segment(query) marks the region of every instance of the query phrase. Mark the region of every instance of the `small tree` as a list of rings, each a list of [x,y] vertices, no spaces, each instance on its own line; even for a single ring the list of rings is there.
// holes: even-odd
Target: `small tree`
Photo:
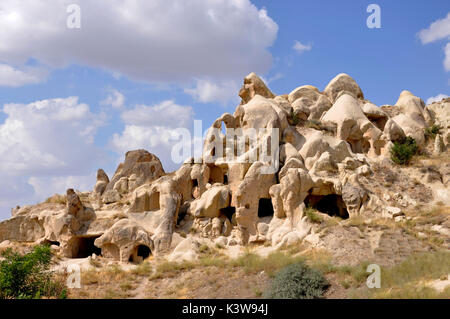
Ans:
[[[0,262],[0,299],[18,298],[31,299],[29,298],[54,297],[64,298],[66,294],[63,284],[52,280],[52,274],[49,269],[51,258],[50,246],[35,246],[31,252],[24,255],[15,252],[10,248],[5,251],[1,254],[5,259]]]
[[[390,150],[391,156],[391,160],[396,163],[401,165],[405,165],[409,163],[412,157],[417,153],[418,149],[416,142],[412,137],[406,137],[400,141],[396,141]]]
[[[264,295],[264,297],[272,299],[307,299],[320,298],[329,284],[322,274],[318,271],[310,268],[302,262],[287,266],[278,272],[275,277],[270,288]]]

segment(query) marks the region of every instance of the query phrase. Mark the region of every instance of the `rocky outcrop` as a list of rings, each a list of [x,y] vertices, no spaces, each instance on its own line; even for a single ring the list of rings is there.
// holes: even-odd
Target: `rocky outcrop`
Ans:
[[[135,221],[127,219],[123,219],[114,224],[112,227],[101,236],[95,240],[94,245],[102,249],[102,254],[106,257],[110,257],[125,262],[131,261],[132,262],[140,262],[144,259],[150,256],[154,248],[154,245],[150,234],[141,226]]]
[[[107,175],[102,168],[97,171],[97,181],[94,187],[94,192],[99,195],[101,196],[105,190],[110,181]]]
[[[113,177],[106,187],[106,191],[114,189],[118,189],[123,192],[131,191],[140,186],[146,183],[150,183],[165,174],[160,160],[154,155],[145,150],[128,151],[125,156],[125,161],[119,165]],[[129,179],[132,183],[128,184]]]
[[[303,240],[316,243],[318,239],[308,213],[312,208],[327,218],[335,217],[341,219],[359,216],[388,218],[400,221],[405,218],[399,211],[428,194],[425,187],[421,187],[415,200],[403,199],[394,205],[390,196],[379,191],[379,181],[393,188],[397,187],[396,178],[386,167],[393,167],[388,158],[392,143],[403,140],[407,136],[412,136],[423,150],[439,154],[448,150],[450,125],[449,100],[426,106],[421,99],[406,91],[402,92],[395,106],[379,107],[364,98],[362,90],[349,75],[340,74],[329,82],[322,93],[317,87],[303,85],[284,95],[275,96],[256,74],[251,73],[245,79],[239,94],[242,100],[233,114],[225,113],[216,120],[206,134],[201,158],[187,159],[177,171],[166,175],[158,157],[144,150],[129,151],[110,180],[103,170],[98,170],[96,183],[92,192],[81,193],[69,188],[66,195],[41,204],[14,209],[12,219],[0,223],[0,240],[58,243],[60,252],[67,257],[86,257],[94,253],[125,262],[139,262],[151,255],[167,254],[170,260],[196,259],[200,240],[210,240],[222,246],[227,246],[265,243],[274,246],[289,245]],[[440,194],[448,192],[449,182],[446,167],[429,172],[426,178]],[[425,135],[425,129],[436,124],[440,130],[431,146]],[[397,190],[397,194],[415,189],[409,186]],[[181,234],[188,238],[181,241]]]

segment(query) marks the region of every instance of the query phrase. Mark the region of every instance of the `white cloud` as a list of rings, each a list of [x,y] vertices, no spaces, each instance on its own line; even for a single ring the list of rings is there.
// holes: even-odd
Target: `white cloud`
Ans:
[[[110,106],[114,108],[115,109],[121,109],[124,107],[125,101],[125,97],[122,93],[115,89],[109,89],[108,91],[110,92],[105,100],[101,101],[100,103],[101,105]]]
[[[92,190],[95,184],[96,180],[96,174],[92,173],[94,174],[79,176],[69,176],[47,177],[29,177],[28,183],[34,188],[35,196],[38,198],[45,198],[50,196],[54,194],[64,194],[67,189],[71,188],[82,191]]]
[[[81,8],[81,29],[68,29],[66,25],[67,15],[66,10],[72,0],[47,1],[41,0],[1,0],[0,5],[0,61],[9,65],[23,65],[32,58],[41,64],[56,68],[64,67],[73,63],[105,69],[114,74],[121,74],[133,79],[153,82],[187,80],[194,78],[217,77],[224,79],[240,78],[252,71],[263,74],[271,67],[272,57],[268,49],[274,42],[277,36],[278,26],[268,15],[265,9],[259,9],[248,0],[154,0],[150,1],[116,0],[78,1]]]
[[[421,30],[418,35],[424,45],[425,44],[430,43],[438,40],[450,37],[450,11],[445,18],[435,21],[426,29]]]
[[[427,99],[426,104],[428,105],[433,103],[434,102],[440,102],[442,99],[450,97],[448,95],[442,94],[438,94],[437,96],[431,97]]]
[[[6,115],[6,119],[0,126],[0,189],[0,207],[12,207],[18,204],[35,203],[42,200],[56,192],[64,192],[67,184],[61,189],[62,181],[77,183],[84,176],[91,174],[93,166],[101,162],[102,153],[94,144],[95,134],[99,126],[103,124],[103,115],[91,113],[89,106],[78,101],[78,97],[70,97],[38,101],[28,104],[6,104],[1,111]],[[91,183],[96,183],[94,178]]]
[[[422,44],[426,44],[434,42],[442,39],[446,39],[450,40],[450,11],[445,18],[435,21],[426,29],[421,30],[418,34]],[[445,58],[443,63],[445,71],[450,71],[450,42],[448,42],[444,49]]]
[[[186,127],[192,119],[193,112],[191,106],[181,106],[174,103],[174,101],[168,100],[153,106],[138,105],[133,109],[124,111],[121,116],[124,122],[129,125],[135,125],[157,127],[155,126],[168,127]]]
[[[293,48],[296,52],[300,54],[306,51],[310,51],[312,49],[312,45],[307,45],[300,43],[302,42],[296,41],[295,42]]]
[[[179,137],[177,131],[178,128],[191,128],[193,121],[193,112],[191,107],[178,105],[172,101],[165,101],[161,103],[153,106],[138,105],[134,109],[122,112],[122,118],[126,126],[120,134],[114,134],[110,144],[113,150],[122,155],[130,150],[143,148],[158,156],[162,162],[166,170],[177,169],[180,164],[172,162],[171,153],[172,146],[176,144]]]
[[[239,90],[239,84],[235,81],[225,81],[217,83],[213,81],[209,80],[202,79],[196,81],[196,86],[191,89],[185,89],[184,92],[190,95],[195,99],[203,103],[219,102],[225,105],[229,102],[239,102],[238,94]]]
[[[445,47],[444,51],[445,51],[444,67],[446,71],[450,71],[450,41]]]
[[[34,67],[24,67],[21,69],[15,68],[9,65],[5,64],[0,64],[0,86],[13,87],[18,87],[29,84],[34,84],[38,83],[43,82],[47,79],[48,75],[48,71],[42,68]]]

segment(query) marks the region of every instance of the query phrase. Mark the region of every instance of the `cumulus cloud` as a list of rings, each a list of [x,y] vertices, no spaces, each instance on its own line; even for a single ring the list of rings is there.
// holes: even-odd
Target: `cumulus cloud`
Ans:
[[[125,101],[125,97],[122,93],[115,89],[108,89],[109,93],[106,99],[100,102],[101,105],[110,106],[115,109],[121,109],[124,107]]]
[[[69,14],[65,11],[72,0],[45,1],[41,0],[2,0],[0,4],[0,61],[9,65],[24,65],[31,58],[46,66],[60,68],[73,63],[105,69],[114,74],[121,74],[135,80],[150,81],[175,81],[206,77],[220,77],[224,79],[240,78],[252,71],[264,73],[271,67],[272,57],[268,49],[276,39],[278,26],[268,15],[265,9],[259,9],[248,0],[175,0],[171,1],[161,0],[144,1],[124,0],[78,0],[81,10],[81,29],[68,29],[65,24]]]
[[[418,35],[423,44],[430,43],[442,39],[450,37],[450,11],[445,18],[435,21],[426,29],[421,30]]]
[[[434,22],[426,29],[421,30],[418,34],[422,44],[426,44],[434,42],[439,40],[444,39],[450,40],[450,11],[445,18],[438,20]],[[450,71],[450,42],[448,42],[444,48],[444,52],[445,58],[443,63],[445,71]]]
[[[179,164],[172,161],[171,154],[172,147],[178,142],[179,138],[178,129],[183,128],[191,129],[193,121],[193,109],[189,106],[182,106],[177,104],[173,101],[165,101],[152,106],[138,105],[133,109],[124,111],[121,116],[125,124],[125,127],[121,134],[114,134],[110,144],[113,150],[120,154],[123,154],[132,149],[138,149],[143,148],[158,156],[162,162],[166,170],[176,169]]]
[[[293,48],[298,54],[300,54],[306,51],[310,51],[312,49],[312,45],[307,45],[300,43],[302,42],[296,41],[295,42]]]
[[[442,94],[438,94],[437,96],[431,97],[427,99],[426,103],[427,105],[431,104],[435,102],[440,102],[442,99],[450,97],[448,95]]]
[[[185,89],[184,92],[192,96],[194,99],[203,103],[218,102],[224,105],[230,102],[239,102],[238,94],[239,90],[239,86],[238,82],[233,80],[220,82],[219,83],[209,80],[202,79],[196,81],[196,86],[192,88]]]
[[[70,97],[38,101],[28,104],[5,104],[2,110],[7,119],[0,125],[0,178],[2,182],[0,186],[0,206],[12,205],[11,207],[24,201],[28,202],[32,201],[37,202],[42,200],[56,191],[62,192],[66,189],[59,188],[62,180],[73,181],[79,181],[81,177],[91,174],[94,165],[101,161],[102,153],[94,144],[94,140],[97,129],[103,124],[103,115],[91,113],[89,105],[78,102],[78,97]],[[72,176],[72,180],[66,178]],[[52,182],[60,182],[53,185]]]
[[[48,71],[42,68],[36,67],[24,67],[21,69],[15,68],[9,65],[5,64],[0,64],[0,86],[13,87],[19,87],[24,85],[40,83],[45,81],[48,76]]]

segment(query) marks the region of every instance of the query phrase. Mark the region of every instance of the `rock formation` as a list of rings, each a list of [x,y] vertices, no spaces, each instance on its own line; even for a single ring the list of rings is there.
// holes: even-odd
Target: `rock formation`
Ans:
[[[251,73],[245,79],[239,95],[243,99],[233,114],[226,113],[217,119],[206,136],[201,160],[188,159],[177,171],[166,175],[159,158],[144,150],[129,151],[111,179],[100,168],[93,192],[79,193],[69,188],[65,197],[66,204],[49,202],[14,209],[12,218],[0,223],[0,241],[50,242],[58,245],[63,255],[71,258],[86,257],[93,253],[125,262],[138,262],[150,255],[166,254],[172,251],[181,256],[183,247],[193,246],[188,238],[177,246],[173,239],[175,230],[218,241],[224,245],[240,245],[268,243],[274,246],[298,242],[306,238],[312,241],[311,225],[305,212],[309,206],[326,215],[347,218],[355,216],[401,218],[401,207],[433,196],[433,191],[424,186],[421,198],[413,199],[407,194],[398,199],[398,207],[393,206],[391,196],[381,192],[374,182],[378,177],[378,167],[387,164],[393,166],[389,159],[392,144],[410,135],[424,152],[429,144],[424,130],[434,124],[439,125],[441,131],[431,143],[431,152],[438,154],[446,152],[450,143],[450,99],[427,106],[409,91],[403,91],[395,105],[379,107],[364,98],[362,90],[349,75],[341,74],[331,80],[322,93],[318,88],[307,85],[298,87],[289,94],[276,96],[255,73]],[[429,180],[439,184],[439,189],[449,192],[449,170],[441,170],[435,178],[427,172]],[[382,176],[386,181],[396,178],[391,175]]]

